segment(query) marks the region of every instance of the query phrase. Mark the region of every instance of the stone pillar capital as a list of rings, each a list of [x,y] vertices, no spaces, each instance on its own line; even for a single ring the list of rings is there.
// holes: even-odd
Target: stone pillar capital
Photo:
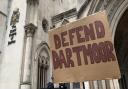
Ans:
[[[26,25],[25,25],[24,29],[25,27],[25,32],[27,37],[32,37],[34,35],[35,31],[37,28],[34,24],[30,23]]]

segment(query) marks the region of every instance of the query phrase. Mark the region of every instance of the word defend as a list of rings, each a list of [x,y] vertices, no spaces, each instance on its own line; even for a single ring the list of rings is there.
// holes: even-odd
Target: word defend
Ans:
[[[20,13],[18,8],[15,9],[17,10],[14,10],[12,15],[10,24],[11,28],[9,35],[10,40],[8,41],[8,45],[9,45],[16,42],[16,40],[14,40],[14,38],[16,35],[16,23],[20,21],[19,20]]]
[[[95,80],[119,78],[120,74],[117,60],[112,40],[111,32],[109,31],[109,27],[106,14],[105,15],[105,11],[103,11],[89,16],[85,18],[72,23],[70,23],[66,25],[56,29],[49,31],[50,46],[52,59],[53,67],[54,71],[53,69],[54,82],[58,83],[61,82],[79,82],[89,80]]]

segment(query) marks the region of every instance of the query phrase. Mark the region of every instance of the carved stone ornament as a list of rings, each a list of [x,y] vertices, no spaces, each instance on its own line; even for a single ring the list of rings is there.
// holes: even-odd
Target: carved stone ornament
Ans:
[[[19,23],[19,17],[20,15],[19,8],[16,8],[13,12],[12,17],[11,15],[11,20],[10,24],[11,26],[15,26],[18,21]]]
[[[28,37],[32,36],[31,37],[34,35],[35,31],[37,28],[34,24],[30,23],[28,24],[24,27],[25,29],[26,36]]]

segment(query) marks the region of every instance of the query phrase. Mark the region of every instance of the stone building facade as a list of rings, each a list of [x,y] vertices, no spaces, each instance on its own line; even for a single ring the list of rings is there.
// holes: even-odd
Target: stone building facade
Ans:
[[[3,55],[4,45],[5,37],[7,25],[8,13],[9,15],[8,8],[9,8],[8,1],[1,0],[0,3],[0,59],[2,59]],[[0,60],[0,64],[2,61],[3,60]]]
[[[117,79],[109,80],[86,81],[83,83],[67,83],[68,88],[73,89],[128,89],[128,70],[127,72],[128,63],[127,59],[128,57],[127,53],[128,53],[127,41],[128,35],[127,37],[128,31],[127,32],[128,24],[128,0],[1,0],[0,3],[0,89],[38,89],[46,87],[48,82],[52,82],[54,78],[52,76],[52,67],[50,55],[50,50],[48,36],[48,32],[50,29],[59,27],[66,24],[77,20],[85,17],[101,10],[106,10],[107,12],[110,29],[112,31],[112,35],[121,72],[121,77],[118,81]],[[59,84],[55,84],[56,88]]]

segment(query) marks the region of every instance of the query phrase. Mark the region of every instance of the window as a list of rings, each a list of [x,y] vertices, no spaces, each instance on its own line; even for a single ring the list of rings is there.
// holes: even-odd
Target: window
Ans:
[[[47,76],[48,78],[47,74],[49,66],[49,56],[48,52],[46,48],[42,48],[42,49],[39,55],[38,62],[38,89],[44,88],[48,87],[46,86],[48,81],[47,80]]]

